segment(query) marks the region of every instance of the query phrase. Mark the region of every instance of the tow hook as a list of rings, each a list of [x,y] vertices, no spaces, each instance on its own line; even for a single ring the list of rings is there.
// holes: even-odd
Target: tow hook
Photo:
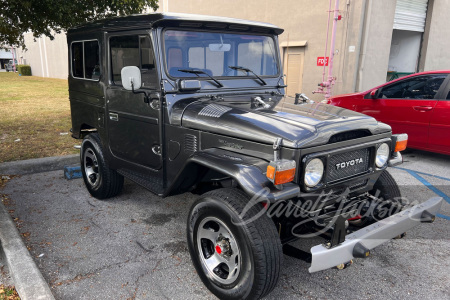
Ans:
[[[353,260],[351,260],[345,263],[340,264],[336,266],[336,269],[341,270],[343,270],[349,267],[353,264]]]

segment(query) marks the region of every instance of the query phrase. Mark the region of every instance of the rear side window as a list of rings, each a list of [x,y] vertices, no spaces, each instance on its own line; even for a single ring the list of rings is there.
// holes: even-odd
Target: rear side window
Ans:
[[[83,43],[81,42],[75,42],[77,43],[72,43],[72,73],[73,77],[83,78],[84,77],[83,70]]]
[[[82,41],[78,42],[73,42],[71,48],[72,70],[72,76],[76,78],[96,80],[100,78],[101,73],[100,64],[99,45],[97,41]]]
[[[393,84],[382,89],[381,93],[378,98],[397,99],[434,99],[440,87],[447,76],[439,74],[437,75],[432,75],[422,76],[401,81]]]

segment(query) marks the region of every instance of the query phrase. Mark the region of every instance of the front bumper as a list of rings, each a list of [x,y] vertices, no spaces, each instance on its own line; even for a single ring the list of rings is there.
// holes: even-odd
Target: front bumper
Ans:
[[[405,232],[421,223],[430,221],[430,219],[425,217],[431,215],[435,216],[439,211],[442,205],[443,199],[439,197],[434,197],[423,203],[414,206],[373,224],[363,228],[346,236],[345,242],[333,248],[329,249],[322,245],[318,245],[311,248],[311,253],[312,257],[311,264],[309,271],[311,273],[331,268],[350,261],[355,257],[354,252],[361,248],[370,250]]]

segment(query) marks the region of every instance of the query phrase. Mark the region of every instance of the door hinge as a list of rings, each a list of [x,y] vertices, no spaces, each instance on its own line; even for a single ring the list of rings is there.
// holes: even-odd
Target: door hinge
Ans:
[[[150,102],[150,106],[152,109],[159,110],[160,108],[160,99],[154,99]]]
[[[156,145],[152,147],[152,149],[153,153],[157,155],[161,155],[161,149],[160,145]]]

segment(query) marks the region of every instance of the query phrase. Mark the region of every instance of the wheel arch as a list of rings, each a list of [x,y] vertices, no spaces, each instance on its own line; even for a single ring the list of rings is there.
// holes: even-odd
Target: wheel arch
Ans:
[[[232,152],[220,149],[209,149],[207,150],[198,152],[191,156],[186,162],[184,166],[166,192],[163,196],[167,196],[185,191],[185,188],[193,185],[209,171],[213,171],[235,180],[239,188],[249,196],[250,198],[264,191],[268,200],[272,202],[292,198],[298,195],[300,191],[298,185],[292,183],[286,184],[283,190],[278,190],[267,178],[265,174],[265,169],[267,168],[268,162],[262,159],[246,156]]]

